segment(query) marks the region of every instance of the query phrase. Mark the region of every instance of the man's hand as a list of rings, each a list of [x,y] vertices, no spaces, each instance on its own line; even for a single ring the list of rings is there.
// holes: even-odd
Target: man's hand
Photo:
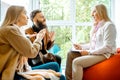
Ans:
[[[51,31],[53,32],[49,32],[49,36],[51,41],[54,41],[55,39],[55,32]]]

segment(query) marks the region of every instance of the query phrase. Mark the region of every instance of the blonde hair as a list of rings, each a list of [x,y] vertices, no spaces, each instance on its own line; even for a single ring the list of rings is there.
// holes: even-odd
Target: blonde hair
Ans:
[[[7,11],[6,14],[5,18],[2,24],[2,27],[4,27],[15,24],[17,22],[18,18],[18,17],[24,9],[24,7],[22,6],[10,6]]]
[[[95,6],[97,12],[100,18],[106,21],[111,21],[109,17],[108,16],[107,10],[105,5],[101,4],[99,4]]]

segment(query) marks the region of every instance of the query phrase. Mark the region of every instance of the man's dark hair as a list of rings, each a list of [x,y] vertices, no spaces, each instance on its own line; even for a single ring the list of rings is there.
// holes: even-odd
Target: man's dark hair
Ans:
[[[33,19],[37,13],[41,13],[41,10],[37,9],[38,10],[33,10],[30,14],[30,18],[33,22]]]

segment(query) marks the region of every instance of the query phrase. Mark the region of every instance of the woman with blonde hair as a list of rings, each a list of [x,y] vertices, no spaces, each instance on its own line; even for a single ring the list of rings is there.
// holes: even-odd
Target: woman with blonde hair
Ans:
[[[0,80],[27,80],[25,79],[34,80],[45,80],[46,78],[49,79],[53,80],[57,80],[62,79],[60,80],[65,80],[65,77],[59,73],[52,70],[41,69],[32,70],[32,68],[28,65],[27,58],[32,58],[36,57],[40,49],[41,51],[42,47],[42,43],[41,41],[45,35],[46,31],[47,30],[43,29],[36,34],[36,38],[33,43],[28,39],[26,37],[21,31],[20,28],[21,27],[25,25],[27,25],[28,19],[25,8],[22,6],[10,6],[7,11],[6,15],[1,27],[0,28],[0,60],[1,58],[0,67]],[[46,65],[50,66],[52,65],[54,67],[59,65],[57,64],[53,63],[55,64],[48,64]]]
[[[46,32],[45,30],[40,31],[37,35],[36,37],[37,37],[35,41],[34,41],[32,45],[31,42],[21,33],[20,28],[21,27],[25,25],[27,25],[28,19],[28,17],[27,17],[25,8],[21,6],[10,6],[7,11],[6,15],[1,27],[0,28],[0,60],[1,58],[0,65],[0,80],[14,80],[14,76],[16,71],[19,70],[19,71],[23,71],[23,68],[20,69],[20,66],[18,69],[19,64],[21,64],[20,62],[22,58],[22,56],[28,57],[31,58],[37,57],[35,56],[37,55],[39,50],[41,49],[42,45],[41,41],[43,38]]]
[[[110,58],[116,51],[116,29],[114,24],[113,24],[108,16],[106,6],[102,4],[99,4],[95,6],[92,12],[92,16],[94,20],[93,27],[90,34],[90,43],[88,44],[74,44],[74,48],[78,50],[80,50],[76,53],[72,51],[69,52],[67,56],[66,71],[65,69],[66,79],[69,80],[82,80],[83,78],[83,69],[89,67],[105,60]]]

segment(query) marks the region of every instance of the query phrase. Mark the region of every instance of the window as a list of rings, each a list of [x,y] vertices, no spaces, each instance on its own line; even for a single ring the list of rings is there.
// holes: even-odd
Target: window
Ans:
[[[10,5],[20,5],[25,7],[27,11],[29,11],[31,10],[30,5],[29,7],[30,3],[29,4],[30,0],[20,0],[22,1],[16,0],[10,0],[12,1],[6,0],[0,0],[0,24],[2,22],[5,16],[7,9]],[[30,12],[28,12],[28,13],[29,13]]]
[[[28,16],[31,11],[31,10],[38,9],[38,8],[41,9],[45,16],[47,20],[47,24],[50,31],[55,31],[56,35],[55,40],[55,44],[56,44],[60,47],[60,51],[58,53],[62,58],[62,64],[63,68],[65,66],[67,53],[71,47],[72,43],[71,44],[71,40],[78,43],[78,42],[81,43],[89,42],[89,32],[91,28],[92,23],[91,25],[92,20],[91,16],[91,12],[92,6],[93,8],[95,4],[102,3],[106,5],[108,10],[109,16],[112,17],[113,13],[112,15],[111,6],[112,0],[78,0],[26,0],[22,1],[16,0],[12,1],[6,0],[1,0],[2,3],[0,5],[2,7],[0,13],[1,11],[0,16],[1,14],[0,19],[2,20],[5,14],[5,12],[8,6],[12,4],[20,5],[24,5],[27,9],[28,13]]]
[[[110,9],[111,4],[111,0],[91,0],[73,0],[40,0],[40,8],[44,14],[47,19],[47,23],[50,30],[52,30],[56,32],[56,36],[55,43],[59,45],[61,49],[59,53],[59,54],[63,59],[62,61],[62,65],[65,66],[66,58],[67,53],[71,47],[71,40],[77,42],[82,43],[89,42],[89,32],[91,28],[92,23],[91,25],[92,20],[91,15],[91,8],[94,7],[95,4],[102,3],[106,5],[108,9],[108,13],[112,12],[111,11],[111,7]],[[111,16],[111,14],[108,15]]]

